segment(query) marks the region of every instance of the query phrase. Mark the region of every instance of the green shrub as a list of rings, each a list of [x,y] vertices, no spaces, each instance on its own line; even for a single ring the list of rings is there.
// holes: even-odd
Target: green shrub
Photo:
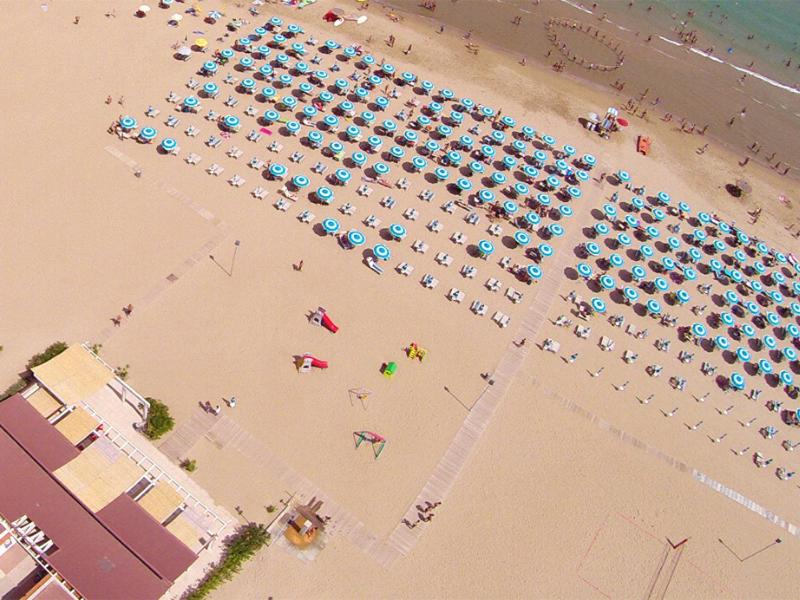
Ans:
[[[201,600],[205,598],[213,591],[240,571],[244,563],[255,555],[257,551],[269,543],[270,537],[264,525],[254,523],[250,523],[241,528],[226,541],[226,551],[221,559],[195,588],[186,595],[186,600]]]
[[[126,364],[125,366],[119,366],[114,369],[114,374],[122,380],[126,381],[129,375],[129,371],[130,365]]]
[[[189,472],[193,472],[197,469],[196,459],[185,459],[181,462],[180,466],[184,469]]]
[[[50,345],[42,352],[33,356],[27,363],[27,368],[31,369],[47,362],[67,349],[68,345],[64,342],[59,341]]]
[[[29,382],[23,379],[19,379],[14,383],[7,388],[0,396],[0,400],[4,400],[20,392],[26,388]]]
[[[172,429],[175,423],[170,414],[168,406],[159,400],[147,397],[146,399],[150,404],[150,408],[144,433],[150,440],[157,440]]]

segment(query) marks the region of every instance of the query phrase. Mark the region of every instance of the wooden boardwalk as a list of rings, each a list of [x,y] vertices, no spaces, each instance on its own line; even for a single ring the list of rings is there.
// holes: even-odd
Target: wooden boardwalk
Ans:
[[[476,448],[493,415],[525,361],[527,355],[534,342],[564,279],[563,271],[572,261],[571,249],[580,241],[583,222],[589,215],[589,206],[583,205],[577,209],[570,223],[570,235],[561,239],[551,260],[547,262],[544,276],[536,286],[534,297],[516,333],[515,341],[525,338],[530,342],[518,347],[515,342],[510,343],[492,375],[493,384],[488,386],[476,401],[457,433],[417,497],[407,509],[404,520],[413,523],[419,519],[417,505],[444,500],[454,485]],[[387,544],[393,551],[382,564],[387,567],[398,557],[408,555],[426,528],[422,522],[412,529],[402,520],[388,537]]]

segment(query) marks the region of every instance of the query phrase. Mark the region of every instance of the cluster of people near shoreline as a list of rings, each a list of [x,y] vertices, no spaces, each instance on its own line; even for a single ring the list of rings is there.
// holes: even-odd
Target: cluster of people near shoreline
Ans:
[[[575,20],[555,18],[551,17],[546,24],[548,38],[553,46],[570,61],[587,69],[608,72],[620,68],[624,63],[625,56],[620,47],[620,41],[609,37],[594,26],[584,24]],[[556,31],[556,26],[581,32],[591,35],[612,52],[616,57],[615,65],[607,65],[594,62],[573,52],[566,43],[559,40]],[[553,64],[554,69],[559,71],[564,67],[558,68]]]

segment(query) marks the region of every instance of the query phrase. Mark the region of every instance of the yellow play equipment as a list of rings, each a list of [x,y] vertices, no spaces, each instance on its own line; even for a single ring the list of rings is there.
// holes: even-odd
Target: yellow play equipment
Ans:
[[[408,358],[413,359],[418,359],[421,363],[427,355],[427,350],[418,346],[417,344],[412,342],[406,350]]]

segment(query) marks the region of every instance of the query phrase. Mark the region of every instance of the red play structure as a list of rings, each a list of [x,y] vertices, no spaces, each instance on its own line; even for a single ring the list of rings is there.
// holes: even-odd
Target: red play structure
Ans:
[[[313,324],[324,327],[333,333],[337,332],[339,328],[332,320],[327,313],[324,307],[317,307],[319,308],[310,315],[310,322]]]

